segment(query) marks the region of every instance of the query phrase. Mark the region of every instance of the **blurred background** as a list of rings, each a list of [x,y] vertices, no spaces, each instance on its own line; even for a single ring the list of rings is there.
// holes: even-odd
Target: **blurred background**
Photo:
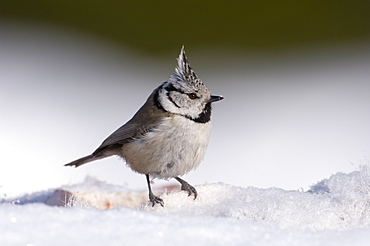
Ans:
[[[133,172],[115,156],[76,169],[64,167],[63,164],[91,153],[107,136],[132,117],[153,90],[173,73],[181,46],[185,46],[191,65],[213,94],[222,94],[226,99],[214,105],[213,116],[213,132],[205,160],[197,170],[183,177],[193,185],[220,182],[241,186],[276,187],[295,190],[308,188],[312,184],[337,172],[350,172],[367,163],[370,152],[370,2],[365,0],[312,1],[167,1],[81,1],[1,0],[0,5],[0,154],[0,195],[7,196],[47,189],[81,181],[87,176],[136,189],[146,189],[145,177]],[[168,185],[168,181],[156,181],[157,186]]]

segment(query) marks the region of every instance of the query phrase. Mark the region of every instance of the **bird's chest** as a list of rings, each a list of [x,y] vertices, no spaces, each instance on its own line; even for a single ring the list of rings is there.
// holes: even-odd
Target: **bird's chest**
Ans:
[[[211,126],[210,122],[204,123],[198,123],[181,116],[176,116],[163,119],[157,126],[140,138],[124,146],[122,150],[126,160],[132,169],[141,173],[148,173],[161,178],[168,178],[182,175],[188,172],[192,169],[198,166],[204,157],[210,136]]]

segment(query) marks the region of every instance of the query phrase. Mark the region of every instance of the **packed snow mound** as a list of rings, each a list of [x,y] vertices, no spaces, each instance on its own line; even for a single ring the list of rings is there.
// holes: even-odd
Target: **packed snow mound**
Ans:
[[[47,194],[34,194],[19,199],[21,204],[41,202],[51,205],[106,209],[123,206],[159,215],[181,215],[203,217],[221,217],[234,219],[240,221],[247,221],[259,224],[277,226],[281,228],[294,228],[320,230],[327,229],[350,229],[366,227],[370,226],[370,176],[366,165],[358,171],[349,174],[339,173],[312,186],[308,192],[298,191],[289,191],[277,188],[263,189],[252,187],[243,188],[221,183],[196,186],[199,195],[197,199],[176,187],[156,191],[164,201],[165,207],[157,205],[153,207],[148,202],[147,191],[130,191],[125,188],[107,184],[91,178],[82,183],[47,192]]]
[[[276,188],[262,189],[252,187],[244,188],[219,183],[200,186],[196,187],[200,197],[193,201],[191,197],[187,198],[186,192],[173,192],[162,196],[165,203],[165,207],[157,206],[153,208],[149,206],[144,207],[145,210],[161,214],[176,213],[180,214],[222,217],[234,218],[239,220],[259,222],[259,224],[276,225],[283,228],[291,227],[320,230],[325,229],[346,229],[370,226],[370,178],[367,167],[363,167],[362,170],[348,174],[339,173],[334,175],[330,178],[322,181],[312,187],[310,191],[306,192],[300,191],[288,191]]]

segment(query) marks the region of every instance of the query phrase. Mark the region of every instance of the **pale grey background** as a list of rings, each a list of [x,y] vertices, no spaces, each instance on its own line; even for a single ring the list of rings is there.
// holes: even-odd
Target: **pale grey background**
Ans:
[[[370,150],[370,78],[370,46],[364,42],[350,45],[315,47],[266,54],[244,50],[221,50],[216,47],[196,48],[185,46],[190,62],[197,73],[204,81],[212,93],[224,95],[225,100],[215,104],[212,117],[213,131],[206,158],[199,168],[183,178],[195,186],[206,183],[222,182],[240,186],[277,187],[288,189],[306,189],[312,184],[337,172],[347,172],[357,169],[358,165],[367,164]],[[19,24],[0,27],[0,111],[1,115],[0,132],[0,194],[13,195],[20,193],[46,189],[81,181],[87,175],[116,184],[124,184],[133,189],[146,189],[145,176],[132,172],[122,161],[112,158],[100,161],[75,169],[62,166],[66,163],[90,153],[113,131],[128,120],[144,102],[149,94],[173,72],[181,45],[168,57],[157,59],[146,57],[122,47],[115,47],[88,36],[49,28]],[[168,183],[155,182],[161,186]]]

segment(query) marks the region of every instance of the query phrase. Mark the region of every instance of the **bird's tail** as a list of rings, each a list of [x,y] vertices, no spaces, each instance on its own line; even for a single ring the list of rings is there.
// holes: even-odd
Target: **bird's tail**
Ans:
[[[64,165],[67,166],[72,166],[77,167],[81,165],[85,164],[89,162],[101,159],[107,156],[97,156],[89,155],[84,157],[83,157],[67,164]]]

